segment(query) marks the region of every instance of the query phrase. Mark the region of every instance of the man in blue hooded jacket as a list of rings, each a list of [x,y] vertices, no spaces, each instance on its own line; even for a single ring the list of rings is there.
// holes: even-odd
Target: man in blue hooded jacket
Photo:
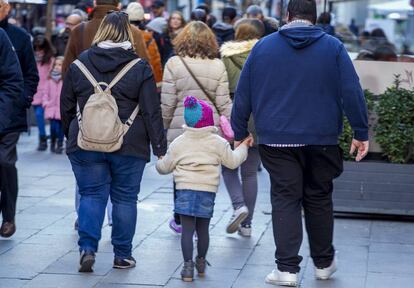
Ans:
[[[358,149],[356,160],[360,161],[368,152],[368,130],[366,105],[357,74],[344,46],[336,39],[314,25],[317,17],[315,0],[290,0],[288,7],[288,24],[282,27],[280,31],[266,37],[256,44],[248,58],[242,72],[236,92],[231,121],[235,134],[236,146],[249,135],[248,128],[249,116],[253,114],[259,145],[260,154],[264,165],[270,175],[273,231],[277,249],[275,255],[277,267],[266,278],[266,282],[277,285],[296,286],[302,258],[298,253],[302,242],[302,206],[305,213],[305,222],[310,244],[310,253],[315,265],[315,275],[317,279],[327,280],[336,271],[335,252],[333,245],[333,205],[332,201],[333,179],[339,176],[343,169],[342,152],[338,145],[338,138],[342,131],[343,110],[354,130],[354,138],[351,145],[351,153]]]

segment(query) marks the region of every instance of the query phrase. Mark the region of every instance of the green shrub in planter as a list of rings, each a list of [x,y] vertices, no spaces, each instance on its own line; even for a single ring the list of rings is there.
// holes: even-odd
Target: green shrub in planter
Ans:
[[[385,93],[380,96],[376,111],[378,115],[378,122],[375,129],[376,133],[376,140],[380,145],[385,155],[391,163],[410,163],[414,161],[414,90],[408,90],[400,87],[400,75],[396,75],[394,86],[386,90]]]
[[[350,155],[349,156],[350,145],[353,138],[353,132],[348,120],[345,116],[344,118],[343,125],[343,132],[339,139],[339,144],[342,149],[344,153],[343,154],[344,160],[348,161],[354,159],[354,157]],[[374,110],[374,94],[368,90],[364,90],[364,93],[367,104],[368,114],[369,112]]]

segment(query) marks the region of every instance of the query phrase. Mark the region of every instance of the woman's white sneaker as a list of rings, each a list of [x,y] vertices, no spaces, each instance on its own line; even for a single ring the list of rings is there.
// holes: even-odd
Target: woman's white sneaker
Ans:
[[[251,225],[247,225],[249,224],[245,225],[242,225],[239,227],[238,234],[244,237],[251,237],[252,233],[252,229]]]
[[[235,210],[226,228],[226,232],[231,234],[237,232],[241,223],[247,218],[249,213],[248,208],[244,205]]]
[[[265,281],[266,283],[275,285],[292,287],[296,287],[298,283],[298,273],[283,272],[278,270],[279,269],[274,269],[273,271],[266,276]]]
[[[325,268],[319,268],[315,267],[315,275],[316,279],[321,280],[326,280],[330,279],[333,274],[337,271],[336,257],[335,257],[332,262],[330,266]]]

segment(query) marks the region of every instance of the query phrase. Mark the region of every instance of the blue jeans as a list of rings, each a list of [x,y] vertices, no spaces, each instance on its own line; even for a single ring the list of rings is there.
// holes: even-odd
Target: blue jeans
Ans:
[[[59,141],[63,141],[64,137],[63,129],[61,120],[51,119],[50,122],[50,136],[52,139],[56,139]]]
[[[98,249],[98,243],[101,237],[101,231],[103,222],[105,215],[105,210],[109,195],[113,205],[112,218],[113,216],[112,239],[112,244],[114,247],[114,253],[116,258],[126,258],[132,255],[132,242],[136,227],[137,213],[137,202],[143,171],[147,161],[137,157],[118,155],[111,153],[105,153],[80,150],[68,155],[79,188],[79,192],[81,196],[79,210],[79,243],[80,250],[96,252]]]
[[[42,106],[40,105],[33,105],[34,109],[36,118],[37,125],[39,130],[39,135],[40,137],[44,137],[46,136],[45,123],[44,114],[44,110]]]

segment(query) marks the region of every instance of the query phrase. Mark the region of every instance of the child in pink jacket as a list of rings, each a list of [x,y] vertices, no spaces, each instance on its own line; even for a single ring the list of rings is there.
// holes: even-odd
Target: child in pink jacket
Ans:
[[[37,91],[33,97],[32,104],[35,112],[36,118],[36,122],[38,127],[39,133],[39,144],[37,150],[40,151],[45,151],[47,148],[47,137],[45,127],[45,122],[43,105],[43,99],[47,88],[47,84],[50,73],[52,67],[53,59],[53,49],[49,41],[42,35],[39,35],[34,38],[33,44],[39,77],[39,81]]]
[[[63,81],[62,80],[62,71],[63,57],[56,57],[53,63],[52,69],[47,80],[46,93],[44,94],[42,106],[43,106],[45,113],[45,118],[50,121],[50,137],[51,141],[50,148],[52,153],[61,154],[63,151],[63,145],[64,135],[62,127],[61,117],[60,112],[60,96],[62,88]]]

